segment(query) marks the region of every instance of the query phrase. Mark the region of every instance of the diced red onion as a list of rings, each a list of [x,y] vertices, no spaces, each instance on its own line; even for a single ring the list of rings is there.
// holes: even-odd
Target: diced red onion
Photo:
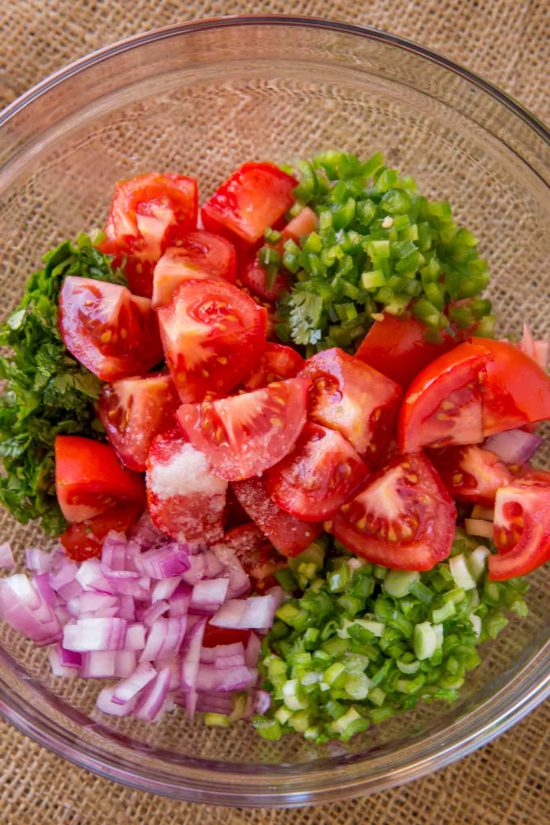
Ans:
[[[245,663],[247,667],[254,668],[257,666],[261,650],[261,640],[254,632],[250,632],[245,651]]]
[[[160,618],[153,624],[148,633],[145,647],[140,657],[140,662],[152,661],[158,658],[163,658],[179,651],[185,634],[187,621],[185,616],[180,617],[166,618]]]
[[[202,646],[201,653],[201,662],[211,664],[221,659],[234,656],[240,656],[242,661],[244,661],[244,647],[242,642],[214,646],[209,648]]]
[[[110,618],[82,618],[73,624],[66,625],[63,632],[63,645],[66,649],[81,652],[112,650],[123,650],[126,637],[127,623],[124,619],[112,617]]]
[[[26,568],[36,574],[43,574],[48,573],[51,571],[53,560],[52,554],[45,552],[38,548],[33,547],[25,550],[25,564]],[[4,545],[0,545],[0,552],[1,550]]]
[[[50,583],[53,589],[57,592],[59,592],[61,588],[74,580],[79,567],[65,557],[57,569],[53,570],[50,574]]]
[[[77,669],[81,666],[82,660],[82,654],[73,651],[69,651],[64,648],[59,643],[58,649],[61,665],[65,667],[69,667]]]
[[[55,592],[51,586],[48,573],[42,573],[44,574],[35,575],[34,580],[34,584],[42,597],[52,609],[56,606],[57,598]]]
[[[281,596],[280,592],[272,592],[263,596],[254,596],[239,600],[232,599],[226,602],[209,622],[214,626],[236,629],[258,629],[269,628],[273,622],[275,612],[280,604]]]
[[[197,699],[196,681],[200,664],[200,655],[206,622],[206,619],[199,619],[191,628],[185,641],[187,642],[186,651],[182,663],[182,687],[186,691],[185,704],[186,711],[189,719],[193,720]]]
[[[113,588],[102,572],[100,561],[96,558],[92,558],[81,563],[76,573],[75,578],[85,591],[91,591],[102,592],[109,594],[113,592]]]
[[[185,615],[188,610],[191,598],[191,587],[184,583],[180,583],[172,595],[169,600],[170,609],[168,614],[171,616]]]
[[[191,555],[189,561],[190,562],[189,569],[183,573],[182,580],[188,584],[194,585],[204,577],[206,570],[206,565],[202,555]]]
[[[12,551],[11,546],[9,542],[5,542],[0,545],[0,568],[11,570],[15,569],[15,562]],[[25,553],[31,553],[34,551],[30,550]],[[28,563],[26,567],[31,567]],[[36,572],[45,572],[40,570]]]
[[[140,618],[147,627],[152,627],[156,621],[168,611],[169,607],[169,603],[165,601],[160,601],[145,610]]]
[[[76,579],[75,579],[65,584],[56,590],[57,592],[62,599],[66,601],[77,597],[81,594],[85,592],[82,587]],[[49,578],[51,584],[51,575]]]
[[[114,608],[115,612],[118,610],[118,600],[116,596],[92,592],[85,592],[74,599],[69,600],[67,604],[69,610],[72,614],[73,610],[72,607],[76,608],[75,616],[92,613],[97,615],[97,611],[103,610],[105,608]]]
[[[178,654],[170,657],[157,660],[154,665],[158,672],[165,668],[169,669],[171,675],[169,689],[171,691],[175,691],[179,690],[181,683],[181,660]]]
[[[270,694],[266,691],[262,690],[257,690],[253,695],[253,707],[255,712],[261,715],[265,714],[269,709],[271,705],[271,698]]]
[[[229,583],[228,579],[219,578],[217,579],[207,579],[197,582],[193,587],[191,597],[190,608],[198,612],[211,613],[215,612],[224,601],[227,593]]]
[[[171,678],[170,668],[167,667],[160,671],[157,675],[149,684],[138,697],[137,703],[132,715],[141,720],[151,722],[158,718],[165,706],[165,702],[167,697]]]
[[[134,697],[126,703],[118,703],[114,701],[113,697],[116,687],[105,687],[99,694],[96,703],[97,709],[106,714],[119,717],[127,716],[133,712],[137,699]]]
[[[151,600],[153,604],[159,601],[165,601],[170,599],[178,587],[181,581],[181,577],[170,577],[172,578],[163,579],[156,581],[152,588],[151,595]]]
[[[128,625],[127,629],[125,645],[125,649],[135,651],[139,651],[144,649],[145,645],[146,631],[145,626],[141,623],[133,623]]]
[[[112,650],[103,650],[82,653],[82,664],[79,673],[82,678],[113,678],[115,675],[116,651]]]
[[[233,700],[231,694],[227,693],[219,694],[212,692],[198,694],[196,710],[200,712],[209,713],[218,713],[229,716],[233,709]]]
[[[146,550],[172,541],[154,525],[147,511],[145,511],[138,521],[130,531],[129,535],[133,542],[137,543],[141,548]]]
[[[58,644],[52,647],[48,656],[51,669],[54,676],[68,678],[74,678],[77,674],[77,669],[71,666],[64,665],[61,658],[60,651],[61,646]]]
[[[157,672],[153,665],[147,662],[139,664],[131,675],[118,683],[115,687],[112,697],[113,703],[123,705],[135,698],[156,676]]]
[[[46,645],[58,641],[61,637],[61,627],[54,611],[41,594],[35,584],[27,579],[24,574],[15,574],[0,581],[0,616],[4,619],[15,629],[39,645]]]
[[[206,550],[203,554],[205,565],[205,576],[208,578],[217,578],[223,571],[225,566],[212,550]]]
[[[118,617],[123,618],[129,621],[134,621],[136,617],[135,602],[132,596],[122,594],[118,594]]]
[[[237,690],[245,690],[251,687],[255,683],[257,676],[257,672],[242,666],[233,667],[225,669],[219,669],[216,665],[204,664],[200,664],[198,671],[196,682],[196,688],[198,692],[213,691],[227,692]]]
[[[102,547],[101,562],[103,568],[112,571],[121,571],[126,569],[126,563],[127,547],[128,543],[124,535],[111,530],[105,539]]]
[[[138,569],[143,575],[148,576],[154,579],[163,579],[178,576],[188,570],[190,566],[189,551],[186,545],[176,542],[172,543],[145,551],[141,555],[136,557],[135,562]]]
[[[520,465],[529,461],[533,456],[543,442],[542,438],[534,433],[527,432],[520,429],[513,429],[493,435],[486,439],[483,445],[486,449],[496,454],[504,463],[513,465],[516,464]]]

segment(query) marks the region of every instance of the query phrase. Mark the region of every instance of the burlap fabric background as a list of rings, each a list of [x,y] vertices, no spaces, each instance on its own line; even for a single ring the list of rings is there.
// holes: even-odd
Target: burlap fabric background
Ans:
[[[118,787],[63,762],[0,722],[0,824],[5,825],[106,825],[110,823],[215,823],[224,821],[229,825],[276,823],[356,825],[363,823],[495,823],[550,823],[549,767],[550,709],[547,705],[495,742],[456,765],[406,787],[360,800],[293,812],[237,811],[175,803]],[[216,1],[183,3],[141,0],[130,3],[53,0],[0,1],[0,104],[4,104],[50,72],[93,49],[142,30],[196,17],[243,12],[301,13],[370,24],[416,40],[450,56],[506,89],[544,120],[549,120],[550,106],[547,94],[550,30],[550,6],[544,2],[508,0],[459,0],[453,4],[385,0],[363,7],[351,0],[307,0],[302,4],[279,1],[232,4]]]

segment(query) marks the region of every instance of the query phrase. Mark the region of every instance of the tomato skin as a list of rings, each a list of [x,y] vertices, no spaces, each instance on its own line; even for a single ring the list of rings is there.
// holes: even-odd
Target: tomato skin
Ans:
[[[273,305],[283,293],[289,291],[289,287],[288,280],[282,272],[278,272],[272,284],[268,286],[268,276],[266,271],[261,264],[257,253],[254,251],[246,255],[242,256],[242,264],[239,270],[239,280],[241,284],[260,299]]]
[[[143,506],[145,501],[143,477],[123,467],[114,450],[110,445],[79,436],[58,435],[55,439],[55,470],[56,492],[59,504],[65,518],[70,522],[79,522],[95,517],[117,504],[124,502]]]
[[[305,423],[308,383],[300,377],[272,383],[268,387],[252,392],[212,401],[206,401],[201,404],[183,404],[175,415],[181,430],[197,450],[204,452],[217,475],[230,481],[236,481],[259,474],[282,459],[293,447]]]
[[[111,530],[120,533],[126,533],[138,519],[143,509],[141,504],[119,504],[92,518],[81,522],[71,524],[58,539],[63,547],[68,558],[74,561],[81,562],[87,559],[101,556],[103,541]]]
[[[212,625],[208,622],[205,627],[202,643],[202,647],[209,648],[216,647],[220,645],[227,645],[241,642],[245,647],[251,631],[245,630],[216,627]]]
[[[225,234],[234,234],[248,243],[252,244],[260,240],[266,228],[273,226],[282,215],[291,207],[295,200],[292,193],[297,184],[296,180],[282,171],[273,163],[243,163],[201,207],[201,215],[204,227],[208,230]]]
[[[98,415],[105,429],[107,437],[125,466],[139,472],[145,472],[146,459],[153,438],[160,432],[174,426],[174,416],[179,404],[179,398],[169,375],[160,374],[148,376],[123,379],[103,387],[98,403]]]
[[[264,479],[260,478],[251,478],[243,481],[235,482],[231,485],[235,494],[242,506],[260,530],[283,556],[292,557],[302,552],[317,538],[323,528],[321,523],[308,523],[295,518],[282,510],[272,501],[267,492]]]
[[[435,469],[425,456],[419,453],[414,455],[396,456],[381,470],[367,480],[366,484],[355,498],[343,506],[329,525],[329,532],[350,551],[365,558],[371,562],[395,569],[423,571],[431,569],[450,554],[456,523],[456,508]]]
[[[550,473],[542,471],[535,471],[498,490],[495,502],[494,537],[497,553],[488,557],[489,580],[499,581],[525,575],[550,560]]]
[[[550,378],[540,366],[529,356],[508,342],[481,338],[471,338],[474,345],[483,347],[488,354],[486,365],[487,378],[483,393],[483,428],[485,437],[499,432],[528,424],[550,419]]]
[[[440,343],[432,343],[426,340],[427,327],[415,318],[396,317],[386,313],[382,320],[375,321],[355,353],[355,357],[361,360],[406,388],[420,371],[436,358],[456,346],[458,341],[443,330]]]
[[[455,499],[468,503],[492,506],[497,492],[500,487],[506,486],[513,480],[513,474],[506,465],[492,452],[476,445],[469,445],[460,447],[452,447],[430,451],[430,458],[438,471],[450,494]]]
[[[237,263],[235,247],[232,243],[223,237],[203,230],[196,230],[184,234],[176,240],[175,245],[166,249],[154,267],[153,280],[152,307],[156,308],[169,303],[176,288],[185,280],[208,278],[212,278],[235,283]]]
[[[157,322],[148,299],[134,296],[123,286],[75,276],[68,276],[64,280],[59,299],[59,327],[64,344],[72,355],[103,381],[112,381],[138,373],[157,365],[163,357]]]
[[[293,451],[280,462],[268,470],[266,476],[266,489],[276,505],[301,520],[316,522],[328,519],[349,499],[368,473],[367,467],[349,442],[338,432],[310,422],[305,425]]]
[[[187,403],[204,400],[206,394],[225,395],[237,386],[257,364],[265,347],[267,315],[265,308],[259,307],[248,295],[229,283],[207,279],[186,281],[177,288],[170,303],[158,310],[159,325],[167,363],[181,401]]]
[[[291,347],[272,342],[267,342],[264,353],[255,370],[245,381],[243,385],[246,390],[252,391],[266,386],[273,382],[295,377],[303,369],[305,362],[301,355]]]
[[[227,482],[214,475],[205,457],[184,440],[180,432],[176,428],[157,435],[152,441],[147,460],[146,475],[147,501],[150,517],[159,530],[175,539],[193,545],[209,545],[223,538],[223,523],[226,501]]]
[[[274,575],[276,571],[286,567],[286,562],[283,556],[279,554],[269,540],[253,522],[249,522],[229,530],[225,534],[220,546],[227,548],[234,552],[245,571],[252,580],[255,592],[263,591],[278,584]]]
[[[366,462],[372,465],[385,449],[391,437],[402,391],[396,383],[361,361],[337,348],[333,348],[318,353],[307,360],[300,376],[310,380],[309,409],[308,415],[311,420],[324,426],[338,431],[347,439]]]
[[[421,371],[408,387],[401,406],[398,423],[398,442],[401,453],[415,452],[425,447],[440,447],[454,445],[479,443],[483,441],[482,387],[486,379],[486,368],[487,352],[483,347],[468,343],[464,343],[438,358]]]
[[[138,295],[151,298],[153,266],[179,233],[196,228],[198,209],[198,189],[196,179],[185,176],[170,174],[150,173],[117,182],[109,214],[104,230],[105,238],[97,247],[104,253],[114,255],[118,265],[126,258],[126,272],[131,290]]]

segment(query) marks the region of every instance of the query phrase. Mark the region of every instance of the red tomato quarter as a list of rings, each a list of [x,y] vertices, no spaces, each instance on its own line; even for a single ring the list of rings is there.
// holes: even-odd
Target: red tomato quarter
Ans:
[[[101,556],[103,542],[109,532],[114,531],[120,533],[126,533],[137,520],[143,509],[143,505],[135,504],[120,504],[90,519],[77,523],[72,523],[59,538],[67,556],[74,561],[81,562],[89,558]]]
[[[174,426],[174,416],[179,404],[179,398],[169,375],[158,375],[123,379],[112,384],[104,386],[98,404],[98,415],[105,429],[108,438],[123,463],[129,468],[144,473],[147,456],[152,439],[158,433]]]
[[[180,175],[152,173],[117,182],[107,222],[104,229],[105,239],[98,245],[102,252],[116,256],[117,264],[126,258],[126,271],[131,291],[149,298],[152,293],[152,277],[154,264],[158,261],[164,251],[177,238],[178,234],[194,229],[197,223],[198,203],[198,190],[196,179]]]
[[[162,360],[162,351],[157,322],[149,300],[132,295],[126,287],[92,279],[70,276],[65,278],[60,294],[59,311],[59,327],[65,345],[72,355],[102,380],[111,381],[148,370]]]
[[[458,500],[483,505],[492,506],[498,489],[509,484],[513,480],[513,475],[506,465],[492,452],[476,445],[458,447],[452,447],[431,451],[430,457],[452,497]]]
[[[168,304],[176,288],[186,280],[207,278],[225,280],[234,284],[236,279],[236,254],[234,245],[221,236],[201,230],[187,233],[177,240],[176,245],[166,250],[155,266],[153,278],[153,289],[152,306],[157,307]]]
[[[58,435],[55,440],[55,469],[56,491],[59,504],[65,518],[70,522],[79,522],[93,518],[117,504],[125,502],[144,506],[144,486],[142,476],[124,468],[120,462],[113,448],[109,445],[85,437]]]
[[[183,432],[195,448],[205,454],[217,474],[229,480],[238,480],[261,474],[264,470],[280,461],[293,447],[305,423],[308,383],[300,377],[274,383],[263,389],[214,401],[206,401],[201,404],[183,404],[177,412],[177,420]]]
[[[146,485],[149,513],[155,525],[163,532],[175,539],[192,544],[210,544],[223,538],[223,520],[226,501],[227,482],[214,475],[204,455],[184,440],[178,431],[172,430],[157,436],[153,439],[147,461]]]
[[[334,348],[320,352],[307,360],[304,370],[299,374],[311,382],[309,401],[309,417],[314,421],[341,433],[368,463],[373,463],[384,451],[391,437],[401,395],[401,389],[397,384],[368,365],[338,349]]]
[[[535,471],[499,490],[496,495],[494,525],[494,540],[498,553],[489,557],[489,579],[498,581],[525,575],[546,562],[550,560],[550,472]]]
[[[272,163],[245,163],[224,182],[202,207],[201,214],[204,226],[208,230],[224,234],[233,233],[248,243],[255,244],[262,236],[266,228],[272,226],[294,203],[293,189],[297,186],[297,181]]]
[[[266,327],[266,310],[260,307],[243,291],[228,283],[209,279],[188,281],[178,287],[170,303],[158,310],[160,331],[168,366],[182,402],[202,401],[207,393],[222,395],[236,387],[252,370],[260,359],[265,347]]]
[[[431,569],[450,554],[455,530],[456,509],[433,466],[422,454],[396,457],[383,469],[373,477],[353,500],[344,505],[334,518],[330,531],[343,546],[374,563],[393,568],[419,571]]]
[[[305,365],[305,361],[298,352],[291,347],[276,343],[268,342],[263,355],[255,370],[244,382],[245,389],[251,391],[264,387],[273,382],[295,377]]]
[[[275,549],[273,545],[254,523],[249,522],[240,526],[227,531],[220,545],[227,548],[235,554],[245,571],[253,580],[255,591],[267,589],[278,584],[274,576],[276,571],[286,566],[286,561]]]
[[[317,538],[323,528],[321,523],[308,523],[300,520],[281,510],[271,499],[266,491],[264,479],[258,478],[252,478],[247,480],[236,482],[232,485],[234,492],[242,506],[254,522],[279,552],[286,557],[293,557],[302,552]]]
[[[384,314],[383,319],[374,323],[360,345],[354,356],[406,388],[417,374],[432,361],[440,355],[456,346],[458,342],[443,331],[440,343],[434,343],[427,340],[428,332],[427,327],[415,318],[405,318]]]
[[[275,503],[285,511],[305,521],[322,521],[332,516],[351,496],[367,475],[367,467],[350,443],[338,432],[313,423],[307,423],[301,433],[293,451],[266,473],[266,489]]]

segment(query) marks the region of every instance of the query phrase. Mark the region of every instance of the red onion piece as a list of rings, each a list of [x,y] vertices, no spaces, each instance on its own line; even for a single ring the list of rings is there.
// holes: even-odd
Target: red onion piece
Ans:
[[[46,645],[60,640],[62,632],[58,619],[50,604],[46,601],[34,583],[28,580],[24,574],[15,574],[0,581],[0,616],[7,621],[15,629],[39,645]]]
[[[63,632],[63,645],[66,649],[81,652],[112,650],[119,650],[124,648],[127,628],[127,622],[123,619],[111,617],[112,618],[82,618],[73,624],[66,625]]]
[[[136,651],[143,650],[145,646],[145,626],[141,623],[133,623],[128,625],[126,636],[125,649]]]
[[[48,656],[51,669],[54,676],[68,678],[74,678],[78,672],[76,668],[63,664],[60,652],[61,646],[58,644],[51,648]]]
[[[99,694],[96,703],[97,709],[106,714],[119,717],[127,716],[133,711],[137,701],[135,697],[125,703],[118,703],[114,701],[113,696],[116,688],[112,687],[105,687]]]
[[[143,721],[152,721],[156,720],[164,709],[171,679],[171,675],[170,668],[166,667],[158,673],[154,680],[152,680],[139,696],[133,714],[137,718]]]
[[[145,551],[134,559],[138,569],[144,576],[148,576],[154,579],[164,579],[179,576],[189,569],[190,565],[189,551],[186,545],[176,542],[171,543]]]
[[[520,429],[513,429],[493,435],[486,439],[483,445],[484,448],[496,454],[500,460],[507,464],[512,465],[517,464],[521,465],[529,461],[544,441],[540,436]]]
[[[53,561],[53,555],[45,552],[38,548],[33,547],[25,550],[25,565],[28,570],[36,574],[42,574],[49,573],[52,567]],[[3,549],[6,545],[0,545],[0,557]],[[7,566],[0,563],[0,566]]]
[[[206,579],[196,583],[193,588],[191,596],[190,608],[198,612],[211,613],[215,612],[225,600],[230,580],[222,578],[216,579]]]
[[[124,704],[130,701],[134,698],[156,677],[157,673],[156,669],[149,663],[140,663],[129,677],[123,680],[116,685],[112,696],[112,701],[116,704]]]
[[[179,651],[185,634],[187,621],[185,616],[169,618],[161,618],[157,619],[150,629],[147,638],[145,647],[140,657],[140,662],[152,661],[158,658],[163,658]]]
[[[232,599],[226,602],[209,622],[214,626],[235,629],[260,629],[269,628],[273,622],[275,612],[280,605],[281,597],[281,592],[271,592],[263,596],[254,596],[241,600]],[[280,591],[277,587],[273,591]]]
[[[261,639],[253,632],[251,632],[248,639],[245,651],[245,663],[247,667],[253,668],[257,667],[258,662],[261,650]]]

